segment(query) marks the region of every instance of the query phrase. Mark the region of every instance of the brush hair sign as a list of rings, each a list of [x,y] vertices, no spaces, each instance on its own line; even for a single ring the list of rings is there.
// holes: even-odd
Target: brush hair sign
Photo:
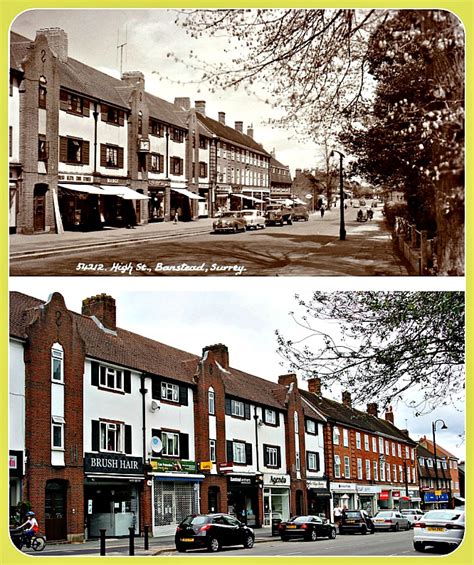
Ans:
[[[86,453],[84,459],[84,471],[87,473],[108,473],[132,475],[143,474],[143,463],[141,457],[135,457],[118,454],[98,453]]]

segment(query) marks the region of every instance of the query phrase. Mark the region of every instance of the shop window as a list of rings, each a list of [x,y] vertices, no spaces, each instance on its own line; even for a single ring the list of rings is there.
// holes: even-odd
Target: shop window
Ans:
[[[274,446],[264,445],[264,464],[266,467],[277,468],[281,468],[281,454],[279,446]]]
[[[370,480],[371,478],[371,461],[369,460],[367,460],[365,461],[366,465],[366,480]]]
[[[320,464],[319,453],[317,452],[307,452],[307,470],[310,471],[318,472],[320,469]]]
[[[340,441],[340,432],[338,427],[334,427],[333,430],[333,444],[338,445],[339,445]]]
[[[179,448],[180,444],[179,437],[179,433],[169,432],[162,432],[161,435],[162,445],[163,443],[162,455],[176,457],[180,457],[180,452]]]
[[[64,352],[62,346],[58,343],[54,343],[51,350],[51,377],[52,381],[59,383],[64,383]]]
[[[339,455],[335,455],[334,458],[334,474],[335,478],[340,478],[341,476],[341,464],[340,457]]]
[[[277,421],[276,412],[273,410],[269,409],[265,409],[264,412],[264,420],[266,424],[275,425],[277,425]]]
[[[216,441],[215,439],[211,439],[210,441],[209,439],[209,453],[210,461],[212,462],[216,462]]]
[[[100,366],[99,379],[99,387],[105,388],[122,392],[124,391],[124,383],[123,374],[122,370],[117,369],[110,367],[104,366]]]
[[[344,474],[345,478],[350,478],[350,459],[348,456],[344,456]]]
[[[315,421],[310,419],[306,420],[306,429],[307,433],[314,435],[318,434],[317,433],[317,426]]]
[[[165,382],[161,382],[161,398],[173,402],[179,402],[179,386],[177,385]]]
[[[64,429],[65,421],[63,417],[56,416],[52,416],[52,439],[51,446],[53,450],[64,450]]]
[[[214,391],[211,387],[208,391],[208,413],[211,415],[215,415],[215,393]]]
[[[344,447],[348,447],[349,445],[349,436],[348,431],[347,429],[343,429],[343,445]]]

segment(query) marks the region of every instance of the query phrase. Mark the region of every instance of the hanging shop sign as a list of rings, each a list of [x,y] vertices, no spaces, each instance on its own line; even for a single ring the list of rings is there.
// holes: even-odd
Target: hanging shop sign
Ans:
[[[221,473],[225,473],[232,472],[233,470],[233,464],[234,463],[230,462],[219,463],[219,470]]]
[[[392,491],[392,498],[395,499],[399,499],[401,495],[400,491]]]
[[[379,495],[379,499],[382,500],[388,500],[389,498],[390,492],[386,490],[382,490]]]
[[[206,461],[204,462],[200,462],[199,466],[200,470],[202,470],[211,471],[213,468],[213,463],[210,461]]]
[[[102,473],[125,474],[135,475],[143,473],[143,463],[141,458],[139,457],[128,456],[119,454],[98,453],[85,453],[84,460],[84,473]]]
[[[160,472],[176,472],[195,473],[197,469],[196,461],[185,460],[167,459],[152,459],[150,462],[153,471]]]

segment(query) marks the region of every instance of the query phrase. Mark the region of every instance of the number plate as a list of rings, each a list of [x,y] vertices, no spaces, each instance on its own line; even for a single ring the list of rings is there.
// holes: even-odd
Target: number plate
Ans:
[[[192,542],[195,540],[192,538],[181,538],[180,541],[183,542]]]
[[[426,527],[427,531],[440,532],[444,532],[445,530],[445,528],[439,527]]]
[[[346,520],[346,523],[349,524],[354,524],[355,522],[355,520]]]
[[[288,525],[287,528],[290,529],[296,529],[296,525]]]

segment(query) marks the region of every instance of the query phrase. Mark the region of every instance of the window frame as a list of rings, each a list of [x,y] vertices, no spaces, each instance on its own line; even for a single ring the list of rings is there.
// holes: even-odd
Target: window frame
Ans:
[[[231,416],[241,418],[245,418],[245,403],[242,401],[231,399]],[[239,410],[237,410],[237,407],[241,407],[243,413],[239,413]]]
[[[98,388],[106,390],[113,391],[125,394],[124,385],[125,378],[124,375],[124,370],[105,365],[99,364]],[[112,385],[109,383],[113,381]]]
[[[338,427],[334,425],[333,430],[333,438],[332,438],[334,446],[335,445],[340,445],[340,432]]]
[[[369,436],[366,434],[364,434],[364,450],[366,451],[370,451],[370,445]]]
[[[276,426],[277,424],[276,411],[265,407],[264,412],[264,422],[269,425]]]
[[[307,451],[307,470],[313,472],[319,472],[320,468],[319,469],[318,453],[316,452],[311,451]],[[312,459],[313,459],[314,463],[314,465],[310,464]]]
[[[50,354],[51,362],[51,381],[58,384],[64,384],[64,348],[57,342],[52,345]],[[58,360],[60,365],[60,372],[59,379],[54,379],[55,371],[55,360]]]
[[[180,436],[179,432],[162,430],[161,434],[162,448],[161,455],[167,457],[180,458]],[[171,444],[174,449],[172,453],[168,452],[168,448],[170,447],[170,438],[171,440]]]
[[[99,423],[99,451],[106,453],[125,453],[125,430],[123,422],[100,420]],[[115,449],[108,449],[109,441],[109,431],[115,431]],[[103,436],[102,430],[105,429],[105,433]],[[103,442],[104,439],[105,445]]]
[[[359,480],[363,480],[363,462],[362,458],[357,458],[357,479]]]
[[[162,381],[160,388],[160,396],[161,400],[163,400],[177,404],[179,404],[179,400],[180,396],[179,391],[179,385],[166,381]],[[171,398],[168,398],[168,392],[171,392]]]
[[[214,439],[209,439],[209,457],[211,462],[215,463],[217,459],[216,448],[216,440]]]
[[[214,415],[216,414],[215,405],[215,392],[212,388],[208,388],[208,414],[210,415]]]
[[[51,416],[51,451],[65,451],[65,421],[63,417],[59,416]],[[60,445],[55,445],[55,432],[56,428],[60,430],[60,441],[61,439]]]
[[[337,478],[341,478],[341,463],[340,456],[337,454],[335,454],[334,457],[334,477]]]
[[[365,468],[366,480],[371,480],[371,476],[372,466],[371,461],[370,459],[366,459],[365,462]]]
[[[343,447],[349,447],[349,430],[345,428],[343,428]]]
[[[318,429],[316,421],[312,419],[308,418],[306,421],[306,432],[311,435],[318,435],[317,433]],[[314,431],[311,431],[309,428],[310,425],[314,426]]]
[[[246,456],[246,443],[239,441],[232,441],[233,455],[233,462],[240,465],[247,465]],[[239,457],[242,456],[244,457]]]
[[[360,432],[356,432],[356,448],[359,450],[361,450],[362,446],[361,434]]]
[[[350,457],[346,455],[344,457],[344,478],[350,478],[351,474],[350,469]]]
[[[275,446],[271,446],[267,445],[265,446],[267,462],[266,466],[269,468],[278,468],[278,448]]]

